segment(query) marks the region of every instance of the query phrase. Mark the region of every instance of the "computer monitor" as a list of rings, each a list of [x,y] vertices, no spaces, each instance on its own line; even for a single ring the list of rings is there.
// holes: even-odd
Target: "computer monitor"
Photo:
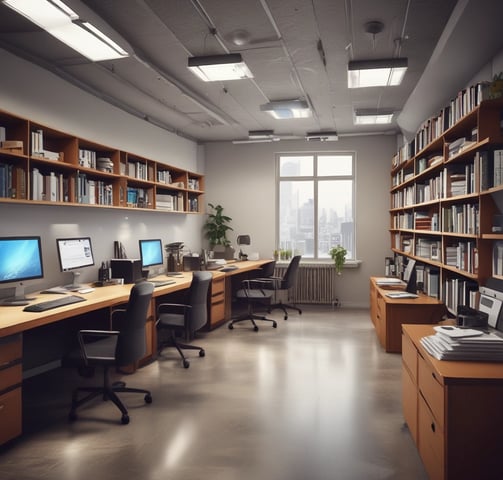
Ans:
[[[417,293],[417,277],[416,270],[415,266],[416,262],[414,259],[409,259],[405,270],[403,279],[406,283],[406,291],[410,293]]]
[[[39,236],[22,236],[18,237],[0,237],[0,284],[17,283],[14,296],[2,300],[2,305],[17,304],[23,303],[33,299],[25,296],[25,287],[22,282],[28,280],[43,278],[43,265],[41,244],[41,240]]]
[[[79,269],[86,267],[93,266],[94,262],[91,240],[89,237],[78,237],[76,238],[66,238],[56,239],[58,255],[61,269],[62,272],[72,271],[73,275],[72,283],[64,286],[69,290],[77,290],[82,287],[77,280],[80,275]]]
[[[163,266],[163,254],[162,243],[160,239],[144,239],[139,241],[139,245],[141,262],[142,270],[148,271],[152,267],[156,267]],[[160,273],[159,269],[153,269],[156,274]],[[144,276],[152,276],[150,271]]]

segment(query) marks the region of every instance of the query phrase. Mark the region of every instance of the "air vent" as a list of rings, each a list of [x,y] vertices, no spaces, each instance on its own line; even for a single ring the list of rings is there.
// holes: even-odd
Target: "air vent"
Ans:
[[[306,134],[306,137],[305,137],[307,141],[336,141],[338,140],[338,136],[337,132],[311,132]]]

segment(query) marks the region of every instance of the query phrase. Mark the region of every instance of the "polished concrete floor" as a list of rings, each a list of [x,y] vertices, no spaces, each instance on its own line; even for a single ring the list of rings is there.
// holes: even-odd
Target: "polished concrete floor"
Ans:
[[[142,395],[123,395],[130,412],[130,425],[120,425],[120,414],[111,403],[98,401],[80,411],[76,423],[67,423],[67,416],[72,384],[85,381],[69,370],[58,370],[27,380],[25,387],[25,435],[0,451],[0,479],[5,480],[100,480],[117,479],[168,480],[372,480],[376,479],[419,480],[427,478],[401,414],[401,390],[400,355],[383,353],[378,343],[367,310],[347,310],[305,306],[303,314],[292,313],[286,322],[278,312],[272,316],[278,320],[277,330],[265,323],[257,333],[250,329],[248,322],[237,325],[232,331],[225,327],[201,335],[196,342],[206,348],[206,358],[191,352],[191,367],[184,370],[174,350],[166,348],[161,359],[124,378],[132,386],[151,388],[154,401],[145,405]]]

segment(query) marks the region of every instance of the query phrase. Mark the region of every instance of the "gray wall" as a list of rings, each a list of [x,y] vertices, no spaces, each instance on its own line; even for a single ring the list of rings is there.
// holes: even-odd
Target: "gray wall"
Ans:
[[[48,72],[19,59],[0,49],[0,109],[77,136],[195,172],[204,174],[204,151],[196,143],[172,134],[129,115],[76,88]],[[188,248],[199,251],[201,247],[201,230],[204,216],[89,207],[24,205],[0,203],[0,235],[38,235],[42,236],[45,276],[44,280],[27,282],[28,291],[69,281],[69,275],[59,272],[55,241],[57,237],[82,235],[91,236],[97,267],[82,269],[82,281],[96,280],[99,263],[113,257],[113,240],[122,241],[130,258],[139,258],[138,238],[161,238],[164,242],[183,241]]]
[[[340,279],[336,294],[344,306],[369,306],[369,275],[384,275],[384,257],[390,255],[389,244],[389,198],[391,157],[396,151],[396,137],[378,135],[361,137],[343,137],[337,142],[318,143],[299,141],[286,141],[257,144],[232,144],[225,141],[206,144],[206,193],[207,201],[224,206],[224,212],[232,218],[233,231],[230,238],[234,245],[237,234],[251,234],[252,244],[247,250],[258,253],[263,258],[270,258],[276,246],[275,233],[276,218],[275,195],[276,180],[275,153],[311,151],[356,151],[356,255],[361,264],[356,268],[346,268]]]

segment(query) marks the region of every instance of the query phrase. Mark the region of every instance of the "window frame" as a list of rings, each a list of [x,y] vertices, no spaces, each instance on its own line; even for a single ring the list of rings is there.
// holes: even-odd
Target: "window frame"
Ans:
[[[299,152],[276,152],[275,157],[276,183],[275,196],[276,194],[275,209],[276,216],[275,235],[275,243],[280,249],[280,185],[282,181],[313,181],[314,210],[313,214],[314,218],[314,253],[313,257],[308,257],[310,261],[320,262],[333,261],[329,256],[320,257],[319,246],[319,207],[318,203],[319,187],[319,183],[324,181],[343,180],[350,180],[352,184],[351,198],[353,218],[353,250],[346,260],[353,261],[357,259],[356,244],[356,218],[357,214],[356,209],[356,174],[357,156],[355,151],[315,151]],[[318,176],[318,163],[317,159],[321,156],[351,156],[351,175],[330,175]],[[313,175],[283,176],[280,175],[280,163],[282,157],[312,157],[313,165]]]

